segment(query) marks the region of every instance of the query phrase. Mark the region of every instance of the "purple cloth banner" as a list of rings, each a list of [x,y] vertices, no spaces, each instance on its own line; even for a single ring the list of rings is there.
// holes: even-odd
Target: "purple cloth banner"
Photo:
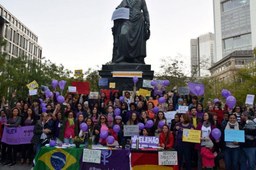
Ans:
[[[34,126],[15,127],[6,127],[5,125],[2,138],[2,142],[8,144],[14,145],[25,144],[30,144],[31,142],[31,140],[34,134],[33,135]]]
[[[130,157],[129,159],[130,154],[130,150],[101,150],[101,163],[99,164],[83,162],[82,161],[80,169],[83,170],[107,170],[105,169],[114,170],[130,170]]]

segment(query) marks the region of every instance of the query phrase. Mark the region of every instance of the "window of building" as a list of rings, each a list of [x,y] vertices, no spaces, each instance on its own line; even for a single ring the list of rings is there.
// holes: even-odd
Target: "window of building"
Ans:
[[[3,10],[0,6],[0,14],[2,17],[2,12]]]
[[[7,12],[4,10],[3,14],[4,18],[7,18]]]
[[[251,34],[243,34],[245,35],[237,36],[229,38],[223,40],[224,42],[224,49],[227,50],[237,48],[244,47],[250,45],[251,45],[252,41],[251,38]]]
[[[247,5],[249,4],[249,0],[229,0],[222,3],[222,11],[226,12],[227,11],[237,8],[242,6]]]

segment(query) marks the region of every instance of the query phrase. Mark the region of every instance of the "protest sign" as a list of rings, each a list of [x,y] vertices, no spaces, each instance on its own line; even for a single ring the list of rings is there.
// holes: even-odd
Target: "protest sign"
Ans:
[[[100,78],[99,81],[98,85],[102,87],[107,87],[108,85],[108,78]]]
[[[244,143],[245,141],[245,135],[244,130],[225,130],[224,133],[224,141],[229,142],[240,142]]]
[[[94,150],[88,149],[84,149],[83,152],[83,156],[82,160],[83,162],[94,163],[100,164],[101,160],[101,150]]]
[[[32,96],[37,95],[38,90],[36,89],[32,89],[34,90],[29,90],[29,96]]]
[[[85,95],[89,94],[90,90],[90,86],[89,82],[72,82],[71,84],[72,86],[76,86],[77,92],[79,94],[85,94]]]
[[[170,112],[166,112],[164,113],[167,121],[168,126],[170,124],[171,124],[172,119],[174,119],[176,113],[177,115],[177,112],[175,111],[168,111]]]
[[[146,88],[153,88],[153,86],[151,84],[152,80],[143,80],[143,87]]]
[[[199,143],[201,142],[201,130],[195,130],[187,129],[183,129],[183,133],[182,140],[184,142]]]
[[[139,126],[137,125],[124,125],[124,136],[134,136],[139,135]]]
[[[179,95],[189,95],[190,91],[188,87],[179,87],[178,90]]]
[[[151,91],[144,89],[140,88],[138,92],[137,91],[137,95],[140,95],[146,97],[146,96],[150,96],[151,95]]]
[[[180,113],[187,113],[188,111],[188,106],[179,106],[177,112]]]
[[[68,92],[72,93],[76,93],[77,91],[76,86],[68,86]]]
[[[158,152],[158,165],[178,165],[178,160],[177,151],[160,151],[162,152]]]
[[[252,105],[253,105],[254,101],[255,95],[249,94],[247,94],[245,104]]]
[[[30,144],[31,142],[31,140],[34,134],[33,132],[34,128],[34,126],[30,126],[16,127],[9,127],[5,126],[4,129],[2,137],[2,142],[8,144],[13,145],[26,144]]]
[[[89,97],[89,99],[99,99],[99,92],[90,92]]]
[[[109,84],[109,88],[113,88],[113,90],[116,86],[116,83],[114,82],[110,82]]]
[[[130,147],[135,148],[136,148],[136,142],[138,138],[139,141],[139,148],[157,148],[159,144],[159,137],[151,136],[134,136],[131,138],[132,142],[132,146]]]
[[[130,12],[129,8],[127,8],[121,7],[123,8],[119,8],[114,11],[112,15],[112,19],[113,21],[119,19],[127,19],[128,21]]]

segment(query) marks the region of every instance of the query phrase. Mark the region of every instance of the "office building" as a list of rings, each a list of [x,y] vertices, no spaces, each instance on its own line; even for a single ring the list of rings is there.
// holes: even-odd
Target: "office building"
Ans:
[[[38,37],[27,27],[13,15],[6,9],[1,5],[0,6],[0,37],[6,40],[6,46],[2,47],[1,51],[6,53],[9,58],[15,57],[26,56],[31,60],[32,59],[39,61],[41,60],[42,56],[42,48],[38,43]]]
[[[212,33],[208,33],[203,35],[202,35],[195,39],[191,39],[190,43],[191,49],[191,75],[195,77],[201,77],[210,76],[210,71],[208,70],[211,66],[213,64],[214,58],[214,34]]]
[[[256,0],[213,0],[214,8],[214,12],[215,34],[215,51],[216,57],[214,62],[219,61],[235,51],[248,50],[253,50],[256,46]]]

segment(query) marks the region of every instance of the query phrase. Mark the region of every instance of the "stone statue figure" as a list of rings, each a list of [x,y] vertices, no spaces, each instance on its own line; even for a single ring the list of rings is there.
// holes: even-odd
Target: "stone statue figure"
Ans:
[[[150,36],[150,24],[149,15],[146,4],[145,0],[122,0],[121,4],[115,9],[124,8],[129,8],[129,19],[118,19],[114,20],[114,25],[112,29],[113,36],[114,40],[113,49],[113,54],[112,63],[132,63],[145,64],[144,59],[146,56],[146,42]]]

